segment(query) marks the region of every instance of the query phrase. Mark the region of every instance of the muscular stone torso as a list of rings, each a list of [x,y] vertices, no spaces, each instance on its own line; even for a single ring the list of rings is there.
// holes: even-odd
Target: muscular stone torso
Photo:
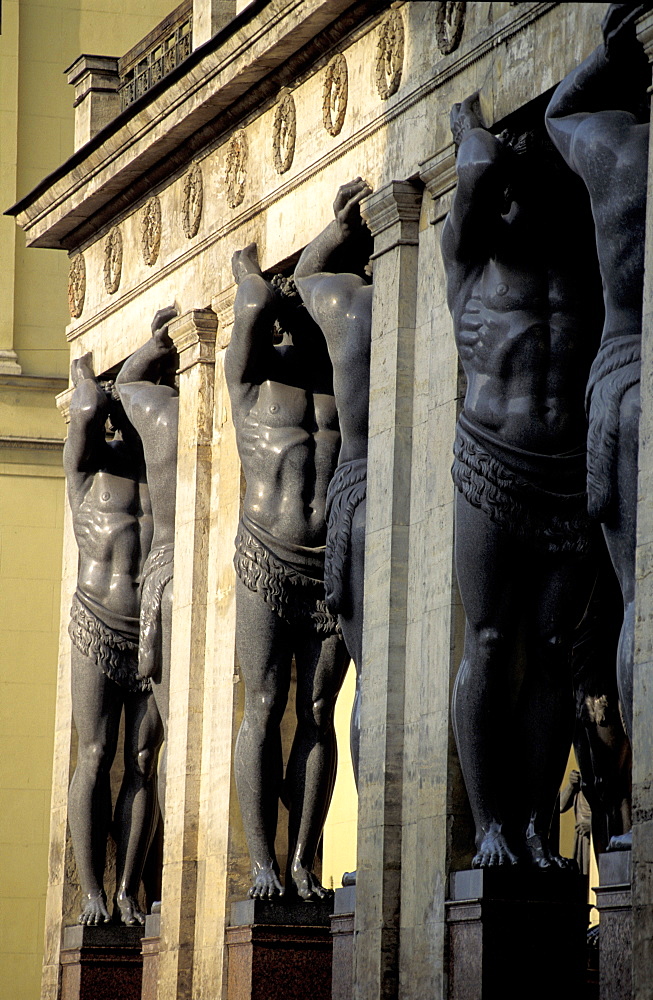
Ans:
[[[325,505],[327,488],[336,465],[340,439],[334,395],[267,380],[259,388],[257,401],[245,416],[238,431],[238,444],[247,484],[243,512],[254,522],[276,537],[292,543],[313,547],[323,545],[325,540]]]
[[[84,595],[116,614],[128,617],[138,617],[140,599],[139,594],[141,569],[152,539],[152,518],[146,482],[127,478],[106,469],[101,469],[92,475],[87,488],[78,503],[72,503],[73,527],[79,550],[78,587]]]
[[[579,128],[574,141],[573,156],[579,172],[589,190],[595,225],[600,268],[603,279],[606,314],[604,340],[626,334],[641,333],[649,130],[649,124],[637,124],[632,114],[620,111],[607,111],[590,114]]]
[[[511,254],[509,264],[496,259],[469,269],[458,293],[454,315],[457,346],[467,379],[465,411],[469,417],[514,446],[545,454],[561,454],[582,446],[586,432],[584,409],[584,387],[596,344],[595,333],[582,302],[582,280],[550,270],[542,260],[529,259],[524,243]],[[522,261],[516,263],[521,249]]]

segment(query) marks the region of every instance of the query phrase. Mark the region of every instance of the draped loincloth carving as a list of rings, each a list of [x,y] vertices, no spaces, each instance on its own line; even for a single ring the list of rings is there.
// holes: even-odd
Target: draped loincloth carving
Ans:
[[[351,555],[351,533],[353,520],[356,509],[366,497],[367,475],[367,457],[339,464],[328,489],[326,503],[327,531],[324,575],[327,606],[335,613],[347,613],[345,589],[345,584],[348,574]]]
[[[510,445],[471,421],[463,411],[459,418],[454,446],[454,459],[452,474],[455,485],[468,502],[485,513],[502,528],[537,548],[553,553],[587,553],[592,545],[593,526],[587,512],[586,479],[586,458],[584,450],[560,455],[540,455]]]
[[[244,516],[240,523],[235,542],[234,566],[239,579],[252,591],[257,593],[281,618],[292,624],[312,627],[323,638],[340,632],[336,618],[327,607],[324,594],[324,546],[313,548],[291,544],[275,538]]]

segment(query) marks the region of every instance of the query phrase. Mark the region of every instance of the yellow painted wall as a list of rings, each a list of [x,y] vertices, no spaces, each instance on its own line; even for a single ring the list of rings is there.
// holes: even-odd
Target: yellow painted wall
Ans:
[[[54,405],[54,394],[64,388],[69,354],[64,331],[69,319],[67,307],[68,258],[64,252],[28,249],[13,219],[0,216],[0,352],[14,351],[14,371],[7,374],[6,358],[0,353],[0,1000],[39,1000],[48,846],[64,495],[60,450],[65,427]],[[73,92],[63,72],[80,53],[122,55],[177,5],[171,0],[2,0],[2,30],[0,36],[0,214],[73,153]]]
[[[357,807],[358,803],[349,747],[349,724],[355,689],[355,670],[351,663],[336,705],[335,720],[339,756],[336,783],[332,801],[324,832],[322,876],[324,885],[329,888],[340,888],[343,872],[356,870]]]

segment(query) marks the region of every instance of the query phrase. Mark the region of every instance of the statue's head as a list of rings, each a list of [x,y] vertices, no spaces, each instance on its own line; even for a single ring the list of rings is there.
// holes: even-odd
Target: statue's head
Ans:
[[[512,132],[506,129],[497,136],[504,144],[507,154],[505,163],[506,181],[504,192],[506,211],[510,208],[511,202],[545,204],[558,191],[568,169],[543,128],[537,128],[524,131]]]
[[[271,283],[277,294],[277,315],[274,322],[273,333],[273,340],[275,344],[279,344],[289,337],[293,339],[295,333],[299,332],[302,323],[306,318],[306,311],[292,276],[286,276],[282,274],[274,274],[271,279]]]

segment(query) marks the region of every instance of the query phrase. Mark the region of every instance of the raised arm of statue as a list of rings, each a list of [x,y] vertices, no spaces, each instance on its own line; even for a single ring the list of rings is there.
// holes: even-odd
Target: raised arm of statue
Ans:
[[[550,137],[569,166],[577,173],[583,174],[583,155],[579,160],[576,140],[580,129],[593,114],[607,111],[636,112],[646,85],[647,69],[646,58],[635,34],[635,21],[649,5],[611,4],[602,23],[604,42],[582,63],[564,78],[555,91],[545,113],[545,121]],[[610,123],[602,122],[603,132]]]
[[[84,479],[96,470],[100,456],[106,449],[105,426],[109,411],[109,400],[107,394],[97,382],[92,367],[91,354],[87,353],[79,359],[72,362],[71,373],[74,389],[70,405],[70,421],[68,434],[64,447],[64,466],[67,478],[69,495],[72,503],[74,493]]]
[[[119,387],[127,383],[146,381],[155,382],[160,374],[162,365],[174,349],[174,345],[168,334],[168,323],[179,314],[175,305],[157,311],[152,322],[152,337],[125,361],[116,379],[116,385]]]
[[[451,114],[451,129],[457,148],[457,173],[458,181],[451,208],[444,225],[442,239],[442,250],[447,265],[462,260],[470,263],[487,259],[488,253],[496,240],[496,233],[506,202],[505,193],[510,181],[508,160],[505,151],[505,143],[486,129],[481,120],[477,92],[460,104],[454,105]]]
[[[258,264],[256,243],[252,243],[232,256],[232,270],[238,286],[234,307],[235,322],[225,358],[225,373],[234,409],[244,405],[251,406],[252,396],[265,379],[270,378],[271,370],[275,363],[273,348],[272,329],[276,315],[276,297],[273,287],[262,275]]]
[[[294,273],[295,284],[310,315],[320,327],[329,341],[334,329],[332,318],[335,312],[339,320],[346,313],[351,302],[361,290],[369,287],[363,278],[348,270],[345,274],[338,266],[337,255],[345,245],[356,240],[364,226],[360,211],[360,202],[373,191],[366,182],[359,177],[339,188],[333,205],[334,219],[305,249],[301,255]],[[342,324],[336,323],[338,330]]]

